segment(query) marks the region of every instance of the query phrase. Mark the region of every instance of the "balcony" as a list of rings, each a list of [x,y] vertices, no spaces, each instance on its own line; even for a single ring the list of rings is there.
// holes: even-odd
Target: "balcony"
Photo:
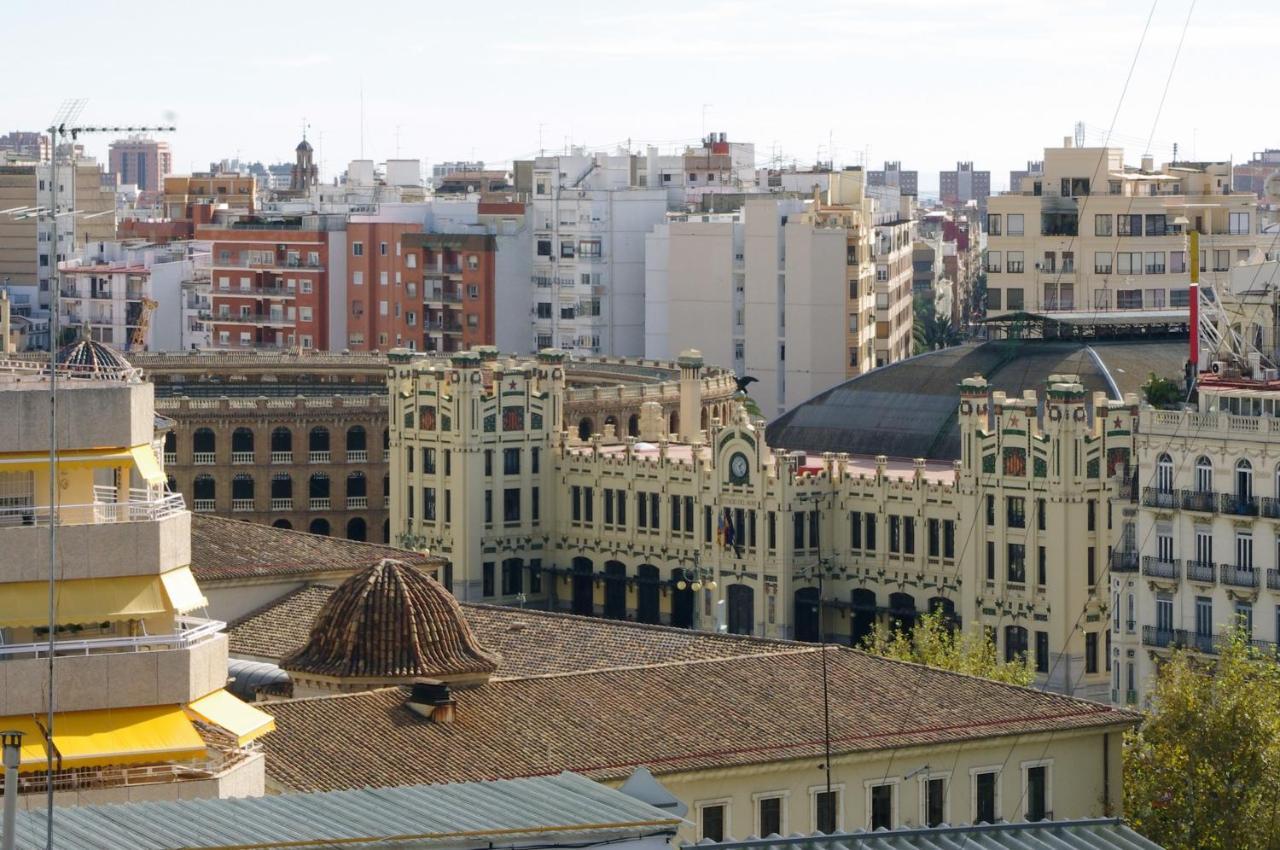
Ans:
[[[316,511],[317,510],[329,510],[331,502],[330,498],[326,497],[321,498],[313,497],[309,501],[310,510]]]
[[[1250,496],[1222,494],[1221,499],[1221,512],[1228,515],[1243,516],[1257,516],[1259,512],[1258,500]]]
[[[1216,566],[1213,562],[1209,562],[1193,560],[1186,561],[1186,571],[1187,579],[1191,581],[1207,584],[1214,584],[1216,576]]]
[[[239,452],[233,451],[231,455],[231,461],[233,465],[250,465],[254,463],[254,451],[243,451]]]
[[[1150,577],[1177,580],[1180,574],[1181,561],[1177,560],[1165,561],[1153,556],[1143,556],[1142,561],[1142,574]]]
[[[145,490],[131,490],[127,501],[115,501],[115,489],[108,486],[95,486],[93,504],[62,504],[57,507],[58,526],[103,524],[107,523],[157,521],[180,513],[186,509],[181,494],[167,494],[153,498]],[[47,527],[51,518],[48,506],[30,505],[26,506],[7,506],[0,509],[0,526]]]
[[[195,452],[193,455],[193,464],[198,465],[214,465],[216,462],[216,452]]]
[[[439,288],[434,288],[424,291],[424,303],[461,303],[463,299],[460,293]]]
[[[1250,588],[1258,588],[1258,571],[1251,567],[1246,567],[1231,565],[1221,565],[1221,581],[1223,585]]]
[[[1159,648],[1189,648],[1202,653],[1211,654],[1217,654],[1218,640],[1213,634],[1200,634],[1183,629],[1164,629],[1154,626],[1143,626],[1142,635],[1142,641],[1143,645]]]
[[[1219,494],[1213,491],[1203,491],[1181,490],[1181,506],[1183,510],[1211,513],[1217,513],[1219,502]]]
[[[294,326],[295,320],[291,318],[287,318],[282,314],[248,313],[236,315],[225,315],[219,314],[213,321],[220,324],[267,326]]]
[[[348,510],[361,509],[367,509],[368,505],[368,496],[351,496],[346,498],[346,507]]]
[[[1280,499],[1269,497],[1263,497],[1261,500],[1260,511],[1260,515],[1267,518],[1280,519]]]
[[[1266,588],[1273,590],[1280,590],[1280,570],[1272,569],[1268,569],[1266,575]]]
[[[347,463],[366,463],[368,459],[368,454],[367,450],[348,450],[346,454]]]
[[[292,511],[292,497],[278,498],[273,498],[270,501],[270,509],[273,511]]]
[[[270,462],[273,464],[292,464],[292,451],[272,451],[270,454]]]
[[[212,513],[215,509],[215,499],[195,499],[193,502],[193,510],[198,513]]]
[[[1174,491],[1150,487],[1143,487],[1142,504],[1147,507],[1171,509],[1178,507],[1178,494]]]
[[[310,451],[308,454],[309,463],[316,464],[323,464],[331,462],[331,451]]]
[[[1132,573],[1138,571],[1139,561],[1138,553],[1133,551],[1112,551],[1110,558],[1110,570],[1114,573]]]
[[[163,457],[163,461],[166,466],[175,465],[177,464],[177,456],[176,452],[164,452]]]
[[[254,499],[232,499],[232,512],[251,512],[255,510]]]

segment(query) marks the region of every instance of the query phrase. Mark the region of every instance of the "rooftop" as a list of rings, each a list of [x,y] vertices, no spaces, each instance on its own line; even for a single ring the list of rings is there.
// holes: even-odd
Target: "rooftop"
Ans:
[[[1085,820],[1050,822],[985,824],[966,826],[946,826],[886,831],[822,834],[720,842],[702,841],[697,846],[706,850],[960,850],[1049,850],[1053,848],[1073,848],[1077,850],[1161,850],[1160,846],[1146,839],[1116,819],[1092,819]]]
[[[406,707],[407,688],[393,688],[271,703],[277,730],[264,741],[269,777],[287,789],[306,790],[536,776],[567,769],[600,780],[620,780],[640,765],[658,774],[820,758],[824,751],[822,700],[813,698],[821,689],[823,648],[792,645],[767,654],[499,680],[454,693],[457,719],[447,724],[424,719]],[[1116,730],[1133,726],[1139,716],[1091,702],[879,658],[849,648],[828,646],[832,752],[842,754],[1052,732],[1061,737],[1075,730]]]
[[[518,837],[536,838],[539,844],[589,833],[605,842],[603,833],[674,832],[681,820],[628,795],[567,772],[557,775],[493,782],[350,790],[325,793],[275,795],[251,798],[197,799],[59,808],[52,845],[63,850],[97,850],[105,845],[121,850],[178,850],[261,847],[330,848],[339,846],[420,847],[496,843],[508,846]],[[45,813],[41,810],[25,810],[17,815],[17,846],[24,848],[45,847]]]

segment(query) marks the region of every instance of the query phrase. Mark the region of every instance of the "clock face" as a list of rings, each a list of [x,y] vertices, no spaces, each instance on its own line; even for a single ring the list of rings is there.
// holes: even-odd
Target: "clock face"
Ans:
[[[747,480],[749,469],[749,465],[747,457],[743,454],[739,452],[732,455],[729,462],[730,481],[734,483],[742,483]]]

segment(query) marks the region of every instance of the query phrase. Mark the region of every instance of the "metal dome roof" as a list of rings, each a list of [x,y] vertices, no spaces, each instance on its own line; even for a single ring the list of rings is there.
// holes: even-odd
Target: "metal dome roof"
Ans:
[[[114,380],[127,380],[133,373],[133,367],[118,351],[100,342],[94,340],[86,335],[77,341],[69,344],[59,350],[56,358],[58,363],[67,372],[77,377],[100,378]]]

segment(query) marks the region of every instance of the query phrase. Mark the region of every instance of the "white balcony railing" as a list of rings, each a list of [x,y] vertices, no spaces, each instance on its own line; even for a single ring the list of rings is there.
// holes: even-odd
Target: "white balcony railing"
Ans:
[[[254,499],[251,498],[247,499],[232,499],[232,508],[233,512],[252,512],[255,508]]]
[[[309,454],[309,463],[329,463],[331,458],[331,453],[328,451],[311,451]]]
[[[365,463],[368,459],[368,454],[367,450],[348,450],[346,454],[347,462],[352,463]]]
[[[171,648],[175,649],[188,648],[210,639],[225,629],[226,623],[222,621],[182,616],[176,618],[177,629],[173,633],[135,636],[115,636],[70,640],[54,640],[54,655],[83,655],[107,652],[137,652]],[[34,658],[47,657],[49,648],[47,640],[29,643],[0,645],[0,660],[29,657]]]
[[[239,452],[233,451],[231,456],[233,465],[249,465],[254,463],[254,451]]]
[[[114,501],[116,489],[106,486],[99,486],[95,488],[95,502],[88,504],[60,504],[55,511],[59,525],[82,525],[127,522],[154,521],[178,514],[186,510],[181,494],[167,494],[154,497],[145,490],[131,490],[127,501]],[[16,526],[48,526],[50,519],[49,507],[32,505],[0,507],[0,528]]]
[[[292,503],[293,501],[291,497],[287,497],[283,498],[272,498],[270,501],[270,509],[273,511],[287,511],[292,510]]]
[[[206,513],[215,511],[215,500],[211,499],[195,499],[193,502],[193,508],[195,512]]]
[[[368,506],[368,496],[351,496],[346,498],[346,505],[347,509],[366,509]]]
[[[163,459],[166,466],[177,465],[177,456],[176,452],[165,452],[163,455]]]
[[[310,510],[330,510],[330,499],[326,497],[324,498],[313,498],[310,499]]]
[[[216,452],[195,452],[193,455],[193,464],[198,465],[214,465],[216,461]]]
[[[292,451],[272,451],[270,455],[271,464],[288,464],[292,463]]]

